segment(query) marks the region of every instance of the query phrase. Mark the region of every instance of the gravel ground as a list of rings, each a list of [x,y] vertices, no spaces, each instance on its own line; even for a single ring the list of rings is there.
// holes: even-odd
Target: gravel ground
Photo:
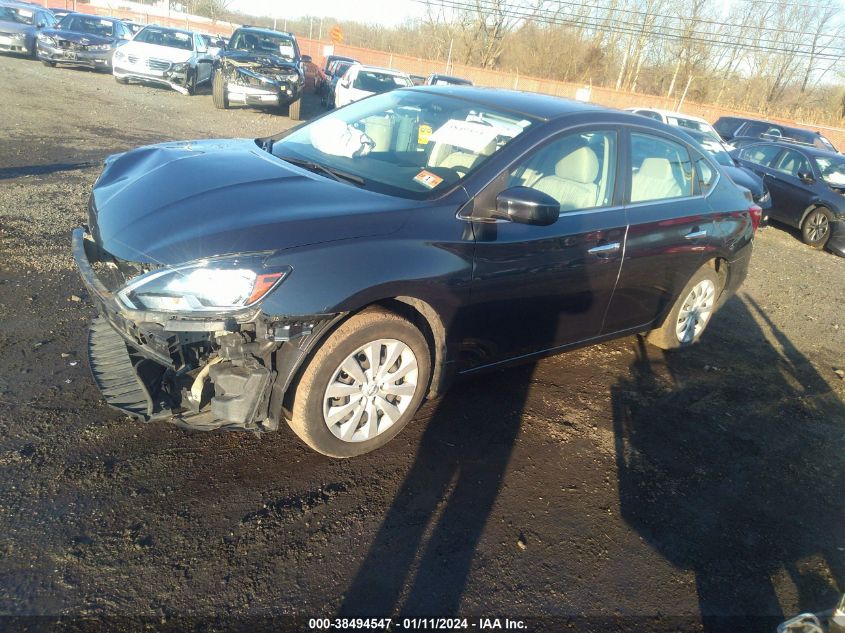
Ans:
[[[845,367],[844,260],[805,247],[793,233],[774,226],[759,233],[748,282],[715,318],[699,346],[681,353],[664,353],[630,337],[462,382],[439,401],[429,403],[399,437],[379,452],[343,462],[307,450],[287,429],[268,435],[187,432],[163,423],[135,423],[104,406],[88,373],[84,352],[87,323],[93,314],[69,255],[69,231],[84,219],[87,196],[106,154],[167,139],[265,135],[292,125],[286,117],[254,110],[216,111],[208,95],[188,97],[154,87],[120,86],[109,76],[0,57],[0,270],[0,616],[62,615],[71,629],[83,618],[110,617],[114,630],[172,626],[210,630],[257,624],[264,617],[386,616],[391,614],[537,617],[530,625],[538,629],[768,631],[784,616],[830,608],[845,587],[845,381],[835,371]]]

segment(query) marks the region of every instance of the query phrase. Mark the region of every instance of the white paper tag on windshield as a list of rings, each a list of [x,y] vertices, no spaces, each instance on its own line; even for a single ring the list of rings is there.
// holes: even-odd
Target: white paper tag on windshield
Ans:
[[[294,57],[294,47],[290,44],[279,44],[279,50],[281,55],[292,58]]]
[[[28,18],[33,16],[33,11],[24,9],[18,9],[17,13],[21,16],[26,17]]]
[[[478,153],[495,139],[499,132],[496,128],[488,125],[458,120],[450,120],[439,128],[429,137],[429,141],[456,146]]]

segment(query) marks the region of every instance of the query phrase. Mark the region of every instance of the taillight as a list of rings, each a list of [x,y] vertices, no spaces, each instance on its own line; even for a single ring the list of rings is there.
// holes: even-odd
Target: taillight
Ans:
[[[752,204],[749,208],[749,212],[751,219],[753,230],[755,233],[758,228],[761,222],[763,214],[762,208],[756,204]]]

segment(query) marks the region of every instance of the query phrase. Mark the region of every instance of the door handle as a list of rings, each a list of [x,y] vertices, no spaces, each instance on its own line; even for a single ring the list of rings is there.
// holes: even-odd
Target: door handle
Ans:
[[[707,236],[707,230],[697,230],[686,234],[684,237],[689,240],[701,238]]]
[[[588,250],[587,253],[592,255],[601,256],[605,256],[617,251],[621,248],[621,242],[614,242],[593,247]]]

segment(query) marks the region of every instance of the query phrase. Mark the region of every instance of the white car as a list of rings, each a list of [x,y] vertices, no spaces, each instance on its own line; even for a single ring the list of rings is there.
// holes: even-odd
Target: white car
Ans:
[[[213,56],[209,54],[208,46],[198,33],[153,25],[149,25],[138,32],[133,39],[116,50],[112,62],[113,74],[118,82],[124,84],[132,80],[155,83],[168,86],[184,94],[189,95],[194,93],[198,85],[210,80],[212,75]]]
[[[712,126],[703,118],[677,112],[653,108],[631,107],[625,110],[660,121],[666,124],[671,125],[685,129],[690,129],[704,134],[721,144],[722,139]]]
[[[353,64],[337,84],[335,91],[335,106],[340,107],[375,94],[387,92],[396,88],[413,86],[413,82],[408,74],[390,69]]]

